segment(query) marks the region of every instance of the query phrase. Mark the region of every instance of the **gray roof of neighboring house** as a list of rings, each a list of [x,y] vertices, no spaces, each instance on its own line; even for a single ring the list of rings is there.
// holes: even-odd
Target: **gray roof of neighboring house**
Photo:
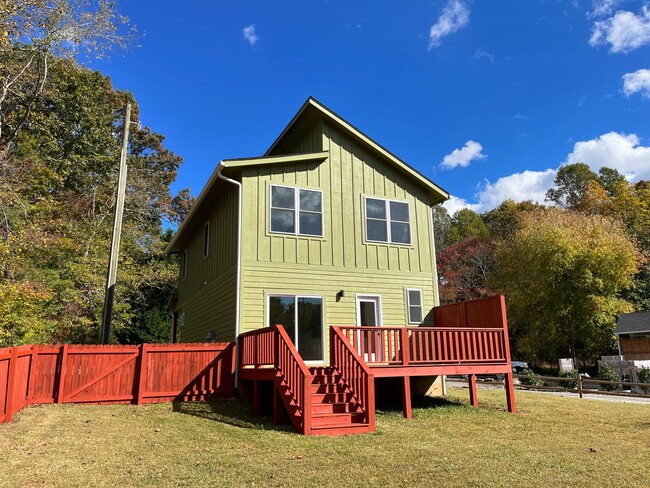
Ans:
[[[641,312],[638,312],[623,314],[618,318],[615,334],[626,334],[633,333],[650,332],[650,311],[645,311]]]

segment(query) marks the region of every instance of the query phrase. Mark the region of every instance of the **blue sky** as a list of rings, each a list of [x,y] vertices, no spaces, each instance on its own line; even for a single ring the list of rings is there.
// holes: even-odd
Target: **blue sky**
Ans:
[[[190,186],[196,196],[220,159],[262,155],[310,94],[454,195],[447,207],[452,211],[465,206],[485,212],[506,198],[542,200],[558,167],[567,162],[584,161],[596,169],[605,164],[628,174],[632,180],[650,179],[650,1],[616,0],[508,0],[350,1],[218,1],[186,2],[141,0],[136,2],[122,1],[120,8],[140,30],[139,46],[91,65],[112,77],[115,86],[132,91],[141,105],[142,123],[167,136],[167,145],[184,158],[174,190]]]

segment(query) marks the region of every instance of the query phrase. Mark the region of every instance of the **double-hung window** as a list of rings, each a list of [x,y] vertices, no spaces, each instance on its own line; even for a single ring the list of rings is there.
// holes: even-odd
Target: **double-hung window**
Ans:
[[[423,321],[422,298],[422,293],[420,289],[407,289],[407,302],[408,320],[409,324],[419,324]]]
[[[305,189],[275,185],[271,185],[270,230],[274,233],[280,233],[323,237],[323,215],[322,192],[318,190]]]
[[[411,244],[410,211],[408,202],[366,197],[365,199],[366,221],[366,241],[383,242],[398,244]]]

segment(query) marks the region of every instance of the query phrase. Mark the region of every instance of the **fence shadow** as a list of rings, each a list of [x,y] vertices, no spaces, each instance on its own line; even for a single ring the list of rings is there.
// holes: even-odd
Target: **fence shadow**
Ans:
[[[421,409],[433,409],[455,407],[464,407],[465,405],[460,399],[438,396],[433,397],[424,395],[414,395],[412,398],[412,408]],[[387,398],[382,398],[380,403],[378,403],[378,410],[385,413],[400,412],[404,411],[401,398],[393,397],[389,397]]]
[[[243,399],[233,398],[226,399],[213,399],[202,401],[187,402],[178,400],[172,401],[172,410],[176,412],[230,425],[241,428],[261,430],[269,430],[285,432],[294,432],[289,422],[285,425],[278,425],[273,423],[270,417],[259,417],[254,415],[252,411],[252,403]]]

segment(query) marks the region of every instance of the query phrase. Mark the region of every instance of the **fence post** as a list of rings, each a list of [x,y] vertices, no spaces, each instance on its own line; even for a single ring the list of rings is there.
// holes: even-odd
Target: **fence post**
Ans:
[[[582,378],[580,374],[578,372],[578,388],[579,398],[583,398],[583,391]]]
[[[13,417],[13,407],[15,392],[17,361],[17,351],[15,347],[11,349],[8,367],[9,369],[8,374],[8,378],[6,402],[5,422],[10,422]]]
[[[145,364],[146,344],[142,344],[139,349],[139,362],[138,367],[136,371],[137,376],[135,379],[138,385],[137,390],[136,404],[141,406],[143,399],[143,394],[144,386],[146,382],[145,371]]]
[[[64,392],[66,369],[67,364],[68,348],[68,344],[61,345],[60,353],[59,376],[56,395],[56,403],[64,403]]]
[[[27,382],[28,380],[27,401],[27,405],[31,405],[31,399],[33,395],[33,390],[34,382],[32,378],[32,374],[34,370],[37,354],[38,356],[38,345],[33,345],[35,346],[31,346],[30,363],[29,361],[28,375]]]

